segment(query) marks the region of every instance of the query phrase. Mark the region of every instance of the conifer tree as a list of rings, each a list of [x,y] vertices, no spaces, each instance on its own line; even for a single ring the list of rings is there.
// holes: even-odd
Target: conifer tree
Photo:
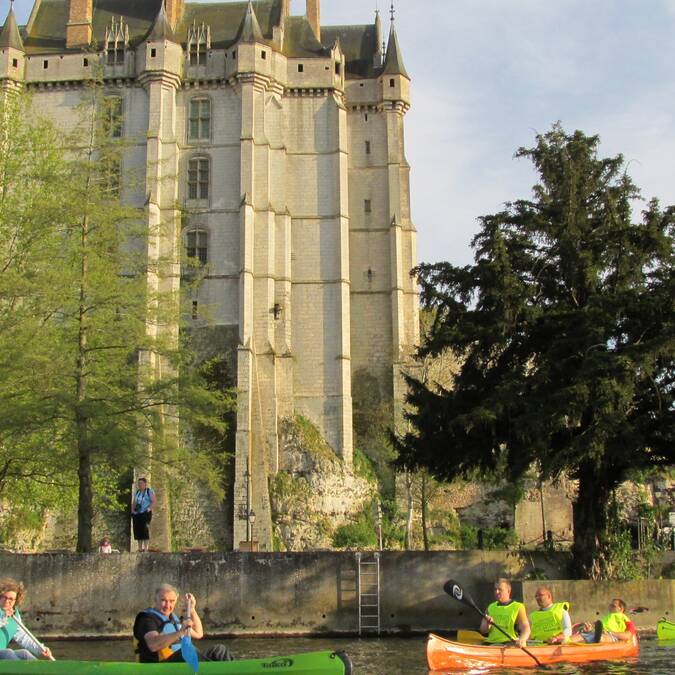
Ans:
[[[574,506],[574,555],[579,574],[595,578],[611,575],[611,552],[608,547],[609,509],[614,489],[635,471],[672,464],[675,457],[674,430],[674,315],[673,242],[675,207],[661,208],[656,200],[647,203],[638,222],[633,222],[632,207],[640,196],[621,157],[598,157],[599,138],[577,131],[569,135],[558,125],[539,137],[533,149],[521,148],[515,156],[531,160],[540,177],[531,198],[508,203],[502,212],[481,218],[481,228],[474,240],[475,264],[460,268],[447,263],[421,265],[418,269],[423,303],[436,314],[420,355],[436,355],[449,348],[462,362],[451,389],[409,378],[412,431],[397,443],[402,467],[426,467],[439,479],[496,475],[516,479],[534,465],[544,479],[566,474],[578,480],[578,493]]]

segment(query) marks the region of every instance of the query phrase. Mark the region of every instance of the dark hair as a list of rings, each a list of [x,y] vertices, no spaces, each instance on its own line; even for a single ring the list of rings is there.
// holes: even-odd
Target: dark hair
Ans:
[[[138,479],[138,482],[144,482],[147,486],[148,482],[147,479],[144,477],[142,477]]]
[[[625,613],[627,606],[625,602],[620,598],[615,598],[611,601],[613,602],[617,602],[620,606],[623,613],[624,612]]]

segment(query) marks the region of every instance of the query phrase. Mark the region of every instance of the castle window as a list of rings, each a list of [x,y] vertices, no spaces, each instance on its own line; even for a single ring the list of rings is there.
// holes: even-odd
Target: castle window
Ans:
[[[368,113],[365,113],[364,118],[366,123],[367,121],[368,123]]]
[[[125,54],[129,39],[129,34],[128,27],[122,18],[113,16],[110,24],[106,29],[104,41],[106,53],[106,62],[108,66],[124,65],[125,60]]]
[[[298,72],[300,73],[304,72],[304,64],[298,64],[297,67]]]
[[[335,74],[339,76],[341,73],[341,64],[338,62],[336,62],[335,65]]]
[[[232,53],[232,58],[235,59],[236,57],[236,50],[233,50]]]
[[[205,265],[208,260],[208,236],[207,231],[196,229],[194,230],[190,230],[186,233],[185,242],[187,257],[199,262],[200,264]]]
[[[208,157],[196,157],[189,160],[188,169],[188,198],[192,200],[204,200],[209,198],[210,163]]]
[[[267,51],[263,50],[261,52],[261,58],[264,60],[266,60],[266,52]]]
[[[371,201],[370,199],[366,199],[365,201],[364,199],[364,212],[367,213],[371,213],[372,208]]]
[[[49,63],[49,61],[48,60],[44,60],[43,63],[43,69],[48,69]]]
[[[369,155],[370,153],[371,155],[371,145],[370,141],[365,141],[365,154]]]
[[[151,48],[150,52],[151,58],[152,58],[156,57],[156,48]]]
[[[83,67],[88,67],[89,65],[89,63],[88,58],[83,58]]]
[[[390,88],[394,88],[395,86],[395,80],[394,78],[390,78],[389,83]]]
[[[12,58],[12,66],[15,68],[19,67],[18,66],[18,59],[14,58],[13,60]]]
[[[121,138],[123,135],[123,99],[119,96],[109,96],[104,99],[106,131],[110,138]]]
[[[188,44],[189,66],[198,66],[205,65],[207,61],[207,51],[211,45],[210,26],[206,26],[203,22],[199,27],[194,20],[192,25],[188,31]]]
[[[211,101],[207,98],[194,98],[190,100],[188,127],[188,139],[192,141],[195,140],[208,140],[210,137],[211,115]]]

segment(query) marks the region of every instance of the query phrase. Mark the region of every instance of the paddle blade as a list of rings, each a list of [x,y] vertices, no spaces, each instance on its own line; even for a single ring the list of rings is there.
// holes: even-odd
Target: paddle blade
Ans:
[[[457,600],[461,602],[465,602],[464,592],[461,586],[454,580],[450,579],[451,580],[446,581],[443,587],[445,593],[453,597]]]
[[[191,668],[194,674],[199,672],[199,660],[198,655],[192,643],[191,637],[187,636],[181,637],[181,652],[183,659]]]

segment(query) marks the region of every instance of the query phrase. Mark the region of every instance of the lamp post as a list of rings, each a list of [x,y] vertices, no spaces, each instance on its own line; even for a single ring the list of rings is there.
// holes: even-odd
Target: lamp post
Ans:
[[[256,518],[256,514],[252,508],[248,511],[247,518],[250,528],[250,535],[251,551],[253,548],[253,539],[254,541],[253,532],[254,526]]]

